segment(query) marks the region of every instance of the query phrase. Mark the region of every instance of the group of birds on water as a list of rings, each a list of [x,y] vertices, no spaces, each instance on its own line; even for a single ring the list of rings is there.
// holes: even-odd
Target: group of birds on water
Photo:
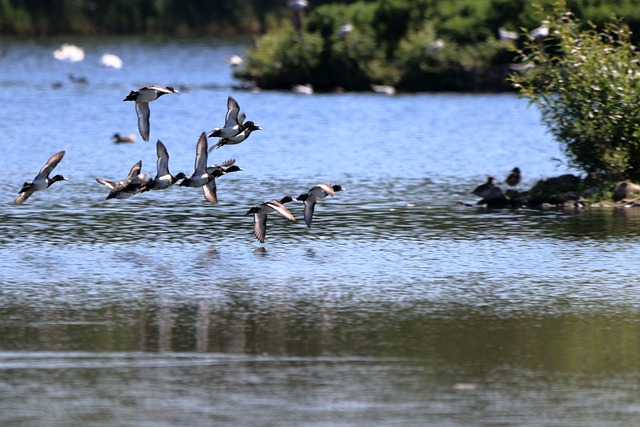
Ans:
[[[218,204],[216,178],[232,172],[243,171],[235,162],[234,158],[218,164],[208,165],[208,153],[225,145],[239,144],[247,139],[252,132],[263,129],[252,121],[248,120],[233,97],[229,96],[227,100],[227,109],[224,125],[213,129],[209,133],[208,138],[218,138],[217,142],[208,148],[207,132],[202,132],[196,144],[196,153],[193,173],[189,176],[182,172],[172,175],[169,170],[169,155],[165,145],[158,139],[156,144],[157,160],[157,175],[153,178],[147,178],[147,174],[141,173],[143,161],[138,161],[130,170],[126,178],[120,181],[112,181],[96,177],[97,182],[107,187],[109,192],[105,199],[126,199],[143,192],[166,189],[175,184],[182,187],[202,188],[205,199],[213,204]],[[149,103],[166,94],[180,94],[177,90],[169,86],[144,86],[136,91],[131,91],[123,101],[134,101],[137,115],[139,132],[144,140],[148,142],[150,135],[150,114]],[[253,214],[253,231],[257,240],[264,243],[266,237],[267,215],[274,212],[295,223],[295,218],[285,205],[294,200],[291,196],[286,196],[279,200],[268,200],[249,208],[245,215]],[[57,181],[68,180],[62,175],[49,176],[66,154],[63,150],[51,156],[32,181],[28,181],[24,183],[14,203],[20,204],[27,200],[34,192],[45,190]],[[340,185],[333,185],[329,183],[322,183],[314,186],[307,192],[299,195],[295,200],[304,203],[304,222],[310,229],[315,208],[316,202],[345,189]],[[120,139],[127,138],[136,140],[130,136],[124,137],[115,133],[114,138]]]
[[[478,205],[497,206],[505,204],[508,200],[503,190],[495,184],[495,180],[493,176],[488,176],[486,182],[476,187],[471,193],[481,198],[481,200],[477,202]],[[505,181],[508,186],[514,188],[518,186],[522,179],[522,175],[521,171],[518,167],[514,167],[506,178]]]

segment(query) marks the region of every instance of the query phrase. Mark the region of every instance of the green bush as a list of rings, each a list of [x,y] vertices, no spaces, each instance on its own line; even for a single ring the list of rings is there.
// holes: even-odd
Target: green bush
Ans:
[[[600,29],[593,24],[581,24],[567,8],[563,1],[557,1],[551,14],[546,18],[551,28],[551,37],[545,44],[530,39],[519,53],[520,60],[529,68],[526,72],[512,76],[511,80],[520,93],[541,108],[543,122],[560,143],[572,166],[608,181],[627,179],[640,180],[640,57],[631,41],[631,32],[618,18],[613,18]]]

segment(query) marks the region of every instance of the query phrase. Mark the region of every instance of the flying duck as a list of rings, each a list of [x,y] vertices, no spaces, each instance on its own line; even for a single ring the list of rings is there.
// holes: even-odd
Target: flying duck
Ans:
[[[146,174],[141,174],[142,161],[138,161],[131,169],[126,179],[119,182],[110,181],[100,178],[96,178],[96,181],[110,189],[110,193],[106,196],[105,201],[113,198],[120,199],[126,199],[145,190],[147,185]]]
[[[295,200],[304,202],[304,219],[308,228],[310,229],[316,202],[323,199],[328,195],[333,196],[335,192],[345,190],[341,185],[332,185],[328,182],[323,184],[319,184],[313,187],[306,193],[299,195]]]
[[[235,136],[227,138],[221,138],[208,150],[211,151],[224,145],[229,145],[238,144],[242,142],[248,138],[253,131],[258,130],[263,130],[260,126],[256,124],[252,121],[247,121],[243,126],[243,130]]]
[[[222,128],[218,127],[210,131],[209,137],[228,138],[236,136],[244,129],[243,124],[245,117],[244,113],[240,113],[240,108],[238,103],[233,97],[229,96],[227,102],[227,110],[225,118],[225,123]]]
[[[153,85],[143,87],[136,91],[132,91],[124,99],[124,101],[135,101],[136,112],[138,117],[138,125],[140,133],[144,141],[149,141],[150,125],[149,119],[150,115],[149,103],[157,99],[161,96],[167,94],[179,94],[179,92],[172,87],[166,86]]]
[[[267,216],[269,213],[276,212],[290,221],[294,222],[296,221],[294,217],[284,205],[284,204],[292,201],[293,200],[291,196],[286,196],[279,201],[275,200],[269,200],[248,209],[245,215],[254,214],[254,220],[253,227],[255,238],[264,244],[266,234]]]
[[[15,204],[21,204],[36,191],[40,191],[44,190],[50,186],[55,182],[62,180],[68,180],[61,175],[56,175],[49,179],[49,175],[65,155],[65,151],[60,151],[50,157],[46,163],[32,181],[24,182],[18,196],[14,201]]]
[[[194,173],[189,177],[182,180],[179,185],[183,187],[203,187],[216,177],[207,171],[208,152],[207,147],[208,146],[206,133],[202,131],[196,146],[196,154],[194,166]],[[218,176],[222,175],[224,172],[215,169],[214,173]]]
[[[149,179],[145,191],[152,190],[161,190],[169,187],[179,180],[186,178],[186,175],[182,172],[180,172],[174,176],[169,171],[168,163],[169,161],[169,155],[165,146],[160,140],[157,140],[156,148],[157,154],[157,173],[154,179]]]
[[[243,169],[238,166],[234,164],[236,159],[231,159],[219,164],[213,165],[207,167],[207,173],[215,177],[211,181],[202,187],[205,199],[214,204],[218,203],[216,182],[216,178],[225,174],[233,172],[242,171]]]

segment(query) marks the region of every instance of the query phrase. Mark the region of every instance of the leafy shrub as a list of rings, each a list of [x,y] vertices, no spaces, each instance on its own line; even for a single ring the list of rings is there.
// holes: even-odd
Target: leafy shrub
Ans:
[[[518,55],[524,64],[531,67],[526,73],[515,75],[510,79],[523,96],[539,106],[542,113],[542,120],[560,143],[572,166],[608,181],[627,179],[640,180],[640,57],[631,41],[631,32],[615,17],[599,31],[594,24],[582,25],[567,8],[563,1],[557,1],[551,14],[546,18],[552,31],[550,40],[542,44],[530,38]]]

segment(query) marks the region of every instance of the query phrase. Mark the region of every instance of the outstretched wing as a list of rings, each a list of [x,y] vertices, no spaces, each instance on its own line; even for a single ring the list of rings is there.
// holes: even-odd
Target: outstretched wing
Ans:
[[[150,113],[149,104],[146,102],[136,102],[135,105],[136,111],[138,118],[138,127],[141,135],[144,141],[148,141],[150,132]]]
[[[157,150],[157,176],[159,177],[164,176],[169,174],[168,161],[169,163],[169,155],[167,150],[163,143],[159,140],[157,140],[156,148]]]
[[[267,214],[256,213],[254,216],[254,234],[256,238],[260,243],[264,243],[266,235],[267,218]]]
[[[46,163],[39,172],[34,180],[40,179],[48,177],[51,172],[57,165],[64,156],[66,151],[60,151],[50,157]]]
[[[238,120],[238,116],[240,109],[239,105],[233,97],[229,96],[227,102],[227,112],[225,118],[225,123],[224,127],[232,127],[239,123]]]
[[[215,179],[212,179],[212,180],[202,187],[205,199],[213,204],[217,204],[218,202],[217,193],[217,189]]]
[[[304,219],[307,226],[309,229],[311,226],[312,220],[316,203],[316,201],[314,200],[305,200],[304,203]]]
[[[285,218],[291,221],[295,222],[296,220],[295,218],[287,208],[283,204],[278,201],[274,200],[271,200],[264,203]]]

